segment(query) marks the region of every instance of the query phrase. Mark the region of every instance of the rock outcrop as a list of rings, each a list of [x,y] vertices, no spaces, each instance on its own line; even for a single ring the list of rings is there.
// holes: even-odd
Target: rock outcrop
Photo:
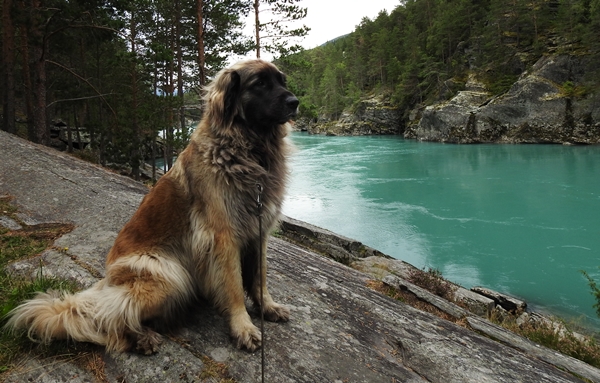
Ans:
[[[482,318],[458,311],[456,315],[465,315],[470,326],[484,333],[490,328],[496,333],[492,338],[419,310],[374,291],[367,286],[372,277],[311,251],[277,238],[271,238],[268,253],[270,290],[275,299],[291,307],[291,320],[287,323],[265,323],[265,382],[440,382],[530,382],[560,383],[589,381],[600,382],[600,370],[574,359],[553,352],[495,326]],[[83,286],[89,286],[104,275],[103,259],[119,230],[134,212],[147,190],[142,184],[51,149],[30,143],[0,131],[0,195],[12,195],[22,214],[21,222],[70,222],[75,229],[58,239],[52,248],[39,256],[14,263],[11,268],[15,273],[35,275],[43,263],[43,274],[73,279]],[[229,338],[225,321],[210,305],[201,305],[192,316],[192,324],[174,335],[167,337],[158,354],[150,356],[131,354],[105,354],[102,348],[93,348],[81,354],[71,342],[62,342],[53,355],[25,356],[7,371],[1,372],[0,381],[12,383],[23,382],[196,382],[219,381],[209,373],[211,365],[219,364],[222,377],[237,382],[258,382],[261,375],[261,356],[236,349]],[[373,254],[368,249],[342,238],[334,243],[348,253]],[[331,233],[319,232],[316,236],[328,237]]]
[[[574,144],[600,144],[600,94],[595,93],[587,94],[583,84],[586,65],[590,65],[585,58],[567,55],[550,55],[540,58],[531,69],[523,73],[517,82],[503,95],[492,97],[472,76],[465,89],[448,101],[428,106],[422,110],[405,132],[405,137],[428,141],[436,141],[458,143],[551,143]]]
[[[344,110],[339,120],[332,121],[328,120],[320,120],[316,122],[305,124],[301,124],[302,128],[312,134],[322,134],[335,136],[342,135],[346,136],[365,135],[387,135],[400,134],[404,131],[401,122],[401,114],[399,108],[393,105],[390,101],[378,96],[359,101],[357,105],[351,108]]]

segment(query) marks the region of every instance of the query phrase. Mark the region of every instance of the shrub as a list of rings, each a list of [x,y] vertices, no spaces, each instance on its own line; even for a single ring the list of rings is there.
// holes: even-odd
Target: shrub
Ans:
[[[409,276],[409,281],[414,284],[450,301],[454,301],[454,297],[455,287],[449,282],[444,279],[441,272],[436,269],[429,268],[426,270],[416,270],[411,272]]]
[[[596,310],[598,317],[600,317],[600,289],[597,284],[595,280],[585,271],[582,270],[581,272],[583,275],[588,281],[589,286],[591,290],[591,294],[594,295],[596,302],[593,306]]]

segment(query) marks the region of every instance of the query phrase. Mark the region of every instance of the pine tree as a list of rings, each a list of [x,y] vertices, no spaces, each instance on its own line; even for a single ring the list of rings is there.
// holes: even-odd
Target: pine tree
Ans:
[[[297,22],[306,17],[308,10],[304,7],[297,5],[302,0],[254,0],[253,4],[255,19],[255,39],[256,57],[260,59],[262,50],[280,56],[289,55],[301,50],[301,46],[297,43],[290,42],[306,36],[310,29],[305,25],[297,26]],[[263,18],[264,10],[269,16]]]
[[[2,28],[1,32],[2,38],[2,56],[0,60],[1,76],[2,91],[0,93],[0,98],[2,98],[3,110],[3,114],[2,129],[10,133],[16,133],[15,118],[15,84],[14,77],[15,55],[15,30],[13,22],[13,15],[14,6],[12,0],[3,0],[2,7]]]

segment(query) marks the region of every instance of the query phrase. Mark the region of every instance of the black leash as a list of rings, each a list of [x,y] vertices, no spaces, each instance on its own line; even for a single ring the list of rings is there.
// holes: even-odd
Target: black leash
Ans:
[[[257,195],[257,214],[259,222],[259,260],[258,264],[260,275],[260,328],[262,336],[261,357],[261,378],[262,383],[265,383],[265,344],[266,338],[264,330],[264,309],[263,286],[265,280],[265,276],[263,272],[263,249],[262,245],[263,241],[262,218],[262,196],[263,188],[261,184],[257,183],[256,185],[258,194]]]

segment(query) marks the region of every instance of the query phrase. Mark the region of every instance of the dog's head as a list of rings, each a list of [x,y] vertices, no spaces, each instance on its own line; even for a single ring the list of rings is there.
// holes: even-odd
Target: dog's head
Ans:
[[[206,112],[211,114],[212,121],[217,121],[225,127],[235,122],[240,122],[252,129],[263,130],[286,123],[296,115],[299,101],[286,87],[286,79],[284,74],[273,64],[260,60],[250,60],[240,62],[227,69],[220,71],[207,89],[206,102]]]

